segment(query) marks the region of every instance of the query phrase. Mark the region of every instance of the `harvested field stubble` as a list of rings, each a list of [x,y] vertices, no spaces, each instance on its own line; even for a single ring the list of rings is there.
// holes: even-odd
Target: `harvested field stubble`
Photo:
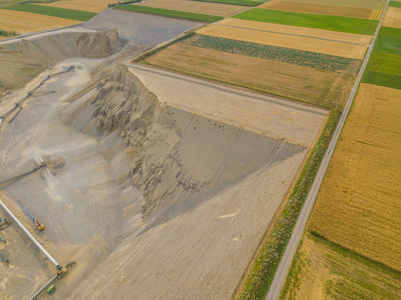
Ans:
[[[255,8],[237,15],[233,18],[257,21],[287,25],[322,29],[336,31],[347,32],[351,33],[372,35],[377,27],[378,21],[364,19],[343,17],[339,16],[321,15],[303,13],[279,11]]]
[[[324,71],[292,65],[291,64],[228,53],[186,45],[182,43],[177,43],[148,58],[143,62],[174,71],[230,84],[285,97],[325,107],[343,104],[351,89],[355,76]]]
[[[335,0],[337,1],[329,0],[286,0],[287,2],[300,3],[298,2],[316,4],[320,5],[323,4],[340,6],[347,7],[363,8],[374,9],[383,9],[385,5],[386,1],[376,0],[363,0],[365,1],[357,0]]]
[[[398,272],[349,251],[339,246],[324,240],[314,235],[308,233],[304,236],[299,249],[295,256],[283,290],[280,299],[366,299],[401,299],[401,274]]]
[[[388,7],[385,17],[383,21],[383,26],[397,28],[401,28],[401,8],[395,7]]]
[[[50,7],[54,7],[84,11],[98,13],[108,8],[108,4],[114,1],[109,0],[84,0],[86,1],[80,0],[70,0],[66,1],[59,1],[46,4],[42,4]]]
[[[258,7],[261,8],[267,8],[271,10],[275,10],[293,12],[306,13],[326,15],[331,15],[347,17],[356,18],[370,19],[377,20],[380,18],[380,14],[381,10],[377,9],[371,9],[350,7],[333,5],[318,4],[304,3],[297,3],[284,1],[280,1],[271,5],[264,4]]]
[[[291,64],[323,70],[342,73],[345,74],[356,74],[361,62],[362,61],[352,59],[299,50],[254,43],[245,42],[236,40],[196,34],[182,41],[182,43],[193,46],[236,54],[244,55],[257,58],[268,59]]]
[[[400,271],[401,267],[401,207],[399,201],[401,197],[400,179],[401,175],[401,157],[398,152],[401,147],[401,124],[399,120],[399,112],[401,108],[401,91],[394,89],[366,84],[361,84],[353,109],[350,114],[334,154],[321,189],[309,226],[309,230],[317,233],[325,238],[362,255]]]
[[[362,59],[364,56],[367,48],[366,46],[343,43],[299,36],[288,36],[277,33],[266,32],[258,30],[239,28],[235,28],[219,25],[213,25],[204,27],[197,31],[197,33],[230,39],[234,39],[253,43],[257,43],[301,50],[325,54],[330,55],[346,57],[356,59]]]

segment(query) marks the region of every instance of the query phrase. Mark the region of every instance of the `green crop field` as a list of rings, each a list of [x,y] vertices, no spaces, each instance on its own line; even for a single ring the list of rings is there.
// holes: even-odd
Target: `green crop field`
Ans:
[[[194,1],[205,2],[218,3],[235,5],[246,6],[256,6],[266,1],[262,1],[244,0],[191,0]]]
[[[401,29],[382,27],[377,38],[372,56],[369,62],[367,69],[364,74],[362,81],[363,82],[392,88],[401,89]]]
[[[373,35],[379,21],[365,19],[342,17],[338,16],[322,15],[302,13],[279,11],[255,8],[234,16],[233,18],[256,21],[279,24],[321,29],[351,33],[360,34]]]
[[[224,17],[208,15],[193,13],[179,11],[157,8],[134,5],[124,5],[126,6],[121,6],[114,8],[116,9],[130,11],[160,15],[164,16],[177,18],[197,21],[206,22],[214,22],[219,20]]]
[[[96,15],[96,13],[67,9],[39,5],[29,4],[22,4],[18,5],[4,7],[0,8],[10,10],[27,12],[34,13],[51,16],[75,20],[80,21],[86,21],[90,19]]]
[[[359,68],[361,61],[359,60],[335,56],[322,54],[311,52],[268,45],[248,42],[211,36],[196,34],[182,41],[182,43],[193,46],[236,54],[278,61],[288,63],[305,67],[309,67],[321,70],[336,72],[346,74],[355,74]]]
[[[390,1],[389,6],[392,7],[401,8],[401,2],[395,1]]]

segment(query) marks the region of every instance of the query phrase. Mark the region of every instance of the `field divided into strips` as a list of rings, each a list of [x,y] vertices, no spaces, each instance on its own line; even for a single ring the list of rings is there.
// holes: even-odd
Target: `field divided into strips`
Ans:
[[[10,31],[14,31],[20,33],[25,33],[42,30],[50,29],[72,25],[80,23],[80,21],[72,20],[68,19],[49,16],[33,13],[15,11],[0,9],[0,29]]]
[[[233,15],[247,9],[247,7],[240,5],[225,4],[221,3],[202,2],[187,0],[153,0],[131,5],[132,6],[145,7],[154,9],[153,12],[163,14],[161,9],[177,11],[198,14],[217,16],[224,17]]]
[[[123,6],[114,7],[116,9],[144,13],[152,14],[183,19],[190,20],[205,22],[213,22],[222,19],[222,17],[202,14],[185,12],[181,11],[164,9],[150,7],[134,5],[125,5]]]
[[[98,13],[108,8],[108,4],[114,2],[110,0],[63,0],[65,1],[60,1],[44,4],[40,4],[42,5],[50,7],[54,7],[66,9],[70,9],[74,10],[90,12],[94,13]]]
[[[295,256],[295,263],[289,271],[288,279],[280,297],[281,300],[321,299],[401,299],[401,273],[397,272],[378,263],[362,257],[343,248],[311,234],[306,234],[301,242],[300,248]]]
[[[40,5],[28,4],[21,4],[19,5],[3,7],[1,9],[16,11],[26,12],[33,13],[61,18],[69,19],[79,21],[86,21],[90,19],[97,14],[89,12],[68,9],[53,7],[49,7]]]
[[[315,28],[336,31],[360,34],[371,35],[373,34],[378,23],[378,20],[371,20],[356,18],[352,18],[337,16],[312,14],[292,12],[280,11],[256,8],[255,8],[234,16],[234,18],[256,21],[303,27]]]
[[[401,89],[401,29],[396,28],[382,27],[379,32],[373,53],[363,77],[362,82],[398,89]]]
[[[401,173],[401,157],[399,153],[401,146],[401,124],[399,120],[399,113],[401,109],[401,90],[367,84],[361,84],[352,109],[344,128],[320,191],[308,228],[311,231],[343,247],[401,272],[401,187],[400,183]]]

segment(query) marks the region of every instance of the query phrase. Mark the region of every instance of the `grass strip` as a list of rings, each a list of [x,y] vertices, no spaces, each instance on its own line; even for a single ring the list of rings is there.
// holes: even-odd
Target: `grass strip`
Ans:
[[[259,58],[273,60],[290,64],[322,70],[347,74],[356,74],[362,61],[359,60],[335,56],[300,50],[261,44],[205,35],[196,34],[187,39],[183,40],[182,43],[193,46],[225,52]]]
[[[389,6],[392,7],[401,8],[401,2],[395,1],[390,1]]]
[[[8,37],[11,36],[17,36],[18,34],[14,31],[12,31],[0,30],[0,36]]]
[[[191,20],[205,22],[214,22],[219,20],[224,17],[208,15],[193,13],[179,11],[157,8],[150,7],[135,5],[125,5],[121,6],[115,7],[115,9],[145,13],[159,15],[176,18]]]
[[[234,16],[233,18],[256,21],[303,27],[322,29],[327,30],[369,35],[373,35],[379,21],[375,20],[362,19],[337,16],[312,14],[281,11],[255,8]]]
[[[367,71],[364,75],[362,82],[381,86],[397,89],[401,89],[401,76],[394,75],[377,72],[371,71]]]
[[[264,1],[260,1],[262,2],[257,1],[247,0],[190,0],[193,1],[204,2],[217,3],[234,5],[245,6],[256,6],[260,4],[266,2]]]
[[[4,9],[18,11],[27,12],[45,15],[62,18],[80,21],[86,21],[90,19],[96,15],[96,13],[67,9],[40,5],[28,4],[22,4],[18,5],[3,7],[0,9]]]
[[[317,142],[312,150],[298,179],[288,198],[288,200],[281,214],[274,224],[272,229],[267,236],[259,251],[252,267],[250,271],[245,278],[243,287],[239,292],[236,299],[263,299],[269,289],[280,261],[291,236],[295,224],[312,184],[331,139],[341,115],[341,111],[337,109],[332,109],[323,131]]]

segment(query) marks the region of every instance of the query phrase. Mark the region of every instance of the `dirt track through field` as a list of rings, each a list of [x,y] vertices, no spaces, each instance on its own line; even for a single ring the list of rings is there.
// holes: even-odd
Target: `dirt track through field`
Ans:
[[[281,34],[262,31],[258,30],[239,28],[217,25],[211,25],[197,30],[197,33],[202,34],[250,42],[296,49],[344,57],[358,59],[363,59],[367,48],[366,46],[356,45],[305,37],[295,36],[288,36]]]
[[[286,25],[254,21],[245,20],[232,18],[228,18],[220,21],[215,24],[221,25],[225,25],[243,28],[248,29],[253,29],[271,32],[280,33],[303,36],[304,37],[315,37],[324,39],[329,40],[347,42],[355,44],[360,44],[369,45],[372,36],[366,35],[338,32],[327,30]]]
[[[0,10],[0,27],[2,30],[15,31],[19,33],[24,33],[42,30],[49,29],[71,25],[82,23],[79,21],[72,20],[49,16],[31,13],[8,10]]]
[[[401,8],[392,7],[388,7],[383,23],[383,26],[391,27],[396,28],[401,28]]]

